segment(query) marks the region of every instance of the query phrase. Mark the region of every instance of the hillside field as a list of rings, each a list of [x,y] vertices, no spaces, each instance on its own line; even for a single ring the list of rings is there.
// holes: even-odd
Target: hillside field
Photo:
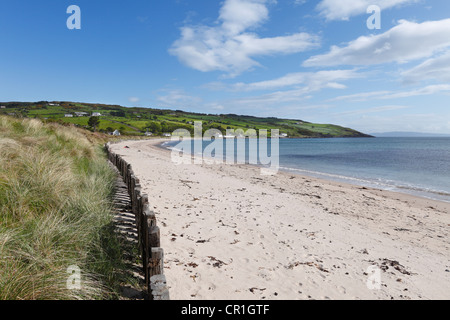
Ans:
[[[16,102],[1,103],[0,113],[18,117],[38,118],[42,120],[53,122],[68,123],[87,128],[90,116],[94,113],[100,113],[100,123],[96,130],[103,132],[111,132],[118,129],[122,135],[144,135],[146,131],[158,135],[165,133],[170,133],[177,129],[182,128],[193,132],[193,122],[202,121],[204,131],[210,129],[218,129],[225,135],[227,129],[254,129],[258,131],[262,129],[279,129],[280,133],[284,133],[293,138],[324,138],[347,137],[368,137],[370,136],[352,129],[330,124],[318,124],[296,119],[264,118],[231,114],[203,114],[187,112],[179,110],[165,110],[149,108],[129,108],[116,105],[110,105],[86,103],[64,102],[52,102],[43,101],[35,103]],[[77,116],[75,112],[86,112],[86,116]],[[69,113],[74,117],[65,117]]]

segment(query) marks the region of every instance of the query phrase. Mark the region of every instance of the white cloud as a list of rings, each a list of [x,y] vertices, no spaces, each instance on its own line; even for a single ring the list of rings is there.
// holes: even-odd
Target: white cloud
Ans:
[[[312,98],[311,94],[327,88],[334,89],[342,89],[346,88],[345,84],[339,82],[364,77],[365,74],[357,72],[356,68],[351,70],[329,70],[314,72],[301,72],[288,74],[282,77],[270,80],[250,83],[241,83],[227,84],[219,82],[211,83],[204,87],[214,90],[224,91],[225,90],[237,92],[264,91],[270,92],[258,95],[235,98],[226,102],[226,109],[231,110],[235,108],[247,110],[258,109],[258,115],[265,107],[272,112],[279,112],[286,109],[286,104],[291,104],[295,106],[296,110],[309,110],[314,108],[308,107],[304,107],[304,102]],[[324,106],[320,105],[321,109]]]
[[[386,99],[395,99],[412,97],[416,96],[431,95],[443,93],[450,93],[450,85],[442,84],[437,85],[430,85],[422,88],[406,91],[397,92],[389,91],[380,91],[360,93],[356,94],[337,97],[327,101],[341,101],[345,100],[350,101],[366,101],[371,99],[375,100]]]
[[[386,112],[404,109],[409,108],[408,106],[398,105],[389,105],[385,106],[379,106],[371,108],[354,110],[337,113],[334,115],[354,115],[365,114],[382,112]]]
[[[431,95],[440,93],[445,92],[450,92],[450,85],[444,85],[440,84],[442,85],[433,85],[427,86],[423,88],[418,89],[404,92],[395,93],[387,95],[380,97],[382,99],[393,99],[411,97],[416,96],[427,95]]]
[[[445,82],[450,82],[450,50],[444,54],[440,56],[432,58],[427,60],[421,64],[409,70],[405,71],[401,74],[403,78],[406,83],[410,83],[419,82],[425,80],[439,80]]]
[[[343,84],[338,82],[356,78],[364,77],[363,73],[359,73],[354,69],[350,70],[326,70],[315,72],[304,72],[290,73],[284,76],[274,79],[250,83],[245,83],[241,82],[229,85],[221,83],[212,83],[206,86],[211,89],[220,90],[245,91],[270,90],[278,89],[288,87],[297,87],[302,86],[306,92],[316,91],[327,87],[329,88],[342,89],[347,87]]]
[[[269,16],[269,12],[265,4],[268,1],[260,0],[226,0],[220,11],[219,21],[222,21],[222,30],[231,35],[235,35],[243,32],[250,27],[255,27],[267,20]]]
[[[303,63],[304,66],[327,66],[350,65],[370,65],[394,62],[401,63],[429,57],[440,51],[450,47],[450,19],[418,23],[401,20],[398,25],[382,34],[369,36],[362,36],[357,39],[350,42],[346,46],[342,47],[333,46],[329,52],[325,54],[313,56]]]
[[[252,108],[255,107],[265,106],[269,106],[277,108],[283,103],[298,102],[310,99],[311,97],[310,93],[318,91],[324,88],[332,88],[336,89],[336,86],[326,84],[325,85],[314,87],[309,87],[307,86],[290,90],[278,91],[273,92],[256,96],[252,96],[236,99],[233,102],[237,104]],[[339,90],[342,86],[337,86]]]
[[[221,111],[225,109],[225,106],[217,102],[212,102],[214,103],[210,103],[206,105],[206,108],[218,111]]]
[[[348,20],[350,17],[367,13],[367,8],[371,5],[376,5],[380,7],[380,9],[388,9],[393,7],[411,3],[417,2],[417,0],[322,0],[317,6],[316,8],[320,13],[323,16],[328,20]]]
[[[328,100],[329,101],[341,101],[345,100],[350,101],[365,101],[369,99],[370,98],[376,98],[380,96],[386,95],[392,93],[389,91],[375,91],[373,92],[366,92],[349,95],[341,96]]]
[[[310,92],[308,88],[302,88],[300,89],[295,89],[291,90],[279,91],[274,92],[257,96],[241,98],[234,101],[235,103],[249,107],[268,106],[276,106],[282,103],[291,102],[297,102],[306,99],[306,95]]]
[[[409,113],[394,114],[382,114],[374,113],[355,115],[338,115],[330,121],[335,121],[343,125],[368,133],[398,131],[407,131],[433,133],[450,133],[450,124],[447,120],[450,116],[450,114],[420,113]]]
[[[141,100],[137,97],[130,97],[128,98],[129,102],[136,103],[140,101]]]
[[[268,20],[269,13],[266,5],[273,1],[267,0],[226,0],[221,8],[217,26],[212,27],[203,25],[195,26],[185,26],[181,28],[181,38],[174,42],[169,51],[172,55],[177,56],[180,61],[191,68],[204,72],[215,71],[222,71],[227,73],[231,76],[235,76],[260,64],[254,58],[258,56],[298,53],[316,47],[318,43],[318,37],[305,33],[299,33],[274,37],[261,38],[253,32],[249,32]]]
[[[162,106],[167,107],[176,108],[191,107],[196,106],[204,101],[201,98],[190,95],[181,90],[174,89],[172,90],[162,90],[165,94],[157,96],[157,100]]]
[[[306,0],[294,0],[294,5],[302,5],[306,3],[308,1]]]

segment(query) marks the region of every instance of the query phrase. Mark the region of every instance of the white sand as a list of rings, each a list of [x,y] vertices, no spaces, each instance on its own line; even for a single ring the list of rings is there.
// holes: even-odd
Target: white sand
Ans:
[[[261,176],[259,168],[243,165],[175,165],[170,158],[170,152],[156,147],[160,140],[124,142],[112,146],[113,150],[131,163],[156,214],[161,231],[161,245],[165,251],[165,271],[172,299],[286,299],[450,299],[450,245],[449,240],[450,218],[450,204],[384,191],[369,189],[280,172],[274,176]],[[374,265],[381,266],[381,289],[369,290],[367,269]],[[397,261],[399,265],[388,263],[386,259]]]

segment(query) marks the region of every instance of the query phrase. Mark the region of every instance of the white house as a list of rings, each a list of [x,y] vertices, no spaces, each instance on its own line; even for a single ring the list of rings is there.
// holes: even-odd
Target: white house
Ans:
[[[51,103],[47,104],[50,106],[59,106],[59,104]]]
[[[145,135],[146,136],[151,136],[154,134],[150,132],[146,132]]]
[[[111,134],[114,136],[120,136],[121,135],[119,131],[117,130],[116,130]]]
[[[101,115],[103,114],[96,112],[94,112],[92,115],[92,116],[97,117],[103,116]]]
[[[0,106],[0,109],[6,109],[6,106]]]
[[[288,136],[288,134],[286,133],[282,133],[281,132],[280,137],[285,138],[289,137]]]
[[[75,115],[79,117],[88,116],[89,114],[85,112],[75,112]]]
[[[73,114],[65,114],[65,117],[68,118],[72,118],[73,116]]]
[[[162,136],[165,137],[171,137],[171,134],[169,133],[163,133]]]

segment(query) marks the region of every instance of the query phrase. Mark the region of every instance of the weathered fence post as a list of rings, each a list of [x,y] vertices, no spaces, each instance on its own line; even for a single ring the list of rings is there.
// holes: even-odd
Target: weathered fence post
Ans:
[[[163,267],[164,252],[162,248],[158,247],[156,248],[151,248],[151,255],[149,258],[148,266],[149,274],[149,278],[150,278],[155,275],[158,275],[163,274],[163,270],[164,266]]]
[[[149,206],[147,203],[145,206],[144,204],[143,214],[147,223],[149,227],[154,226],[156,226],[156,216],[155,212],[151,211]]]
[[[161,247],[160,234],[160,228],[157,226],[156,215],[150,208],[148,195],[141,193],[141,188],[140,181],[135,175],[130,164],[129,164],[119,155],[111,151],[109,142],[105,146],[107,157],[118,170],[128,190],[131,199],[132,211],[135,216],[135,220],[138,237],[138,243],[142,258],[145,278],[149,299],[154,300],[169,300],[169,292],[164,274],[164,252]]]
[[[142,196],[141,195],[141,188],[135,188],[132,196],[131,196],[133,212],[134,213],[136,218],[137,218],[139,211],[139,207],[141,200]]]
[[[160,247],[160,228],[157,226],[152,226],[148,228],[148,234],[149,244],[150,248],[156,248]]]
[[[143,216],[144,210],[144,206],[149,204],[148,196],[144,194],[145,195],[141,195],[140,200],[139,202],[138,200],[138,212],[136,218],[137,225],[138,231],[142,231],[141,225],[141,221]]]
[[[156,275],[152,277],[151,277],[148,290],[149,292],[149,296],[151,300],[168,300],[170,299],[169,292],[167,288],[166,277],[163,275]]]

